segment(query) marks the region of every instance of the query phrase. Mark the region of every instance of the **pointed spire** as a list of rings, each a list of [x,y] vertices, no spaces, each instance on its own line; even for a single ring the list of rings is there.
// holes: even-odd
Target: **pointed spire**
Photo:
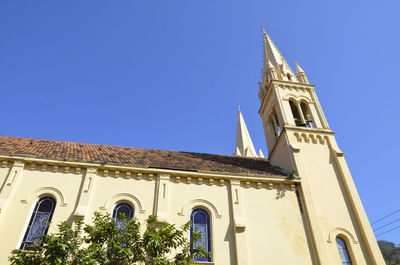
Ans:
[[[273,42],[269,35],[265,32],[264,27],[263,27],[264,53],[264,69],[270,69],[272,64],[275,69],[279,69],[282,75],[282,79],[286,81],[292,81],[297,82],[297,80],[293,72],[280,52]]]
[[[236,150],[234,154],[235,155],[241,156],[241,153],[238,147],[236,147]]]
[[[238,115],[237,130],[235,155],[250,157],[257,157],[257,154],[254,147],[251,139],[241,111],[239,108]]]
[[[276,70],[270,61],[268,59],[268,61],[265,66],[266,68],[266,73],[269,81],[270,80],[277,80],[277,75]]]
[[[309,84],[308,79],[305,72],[304,71],[301,67],[300,67],[298,62],[295,62],[296,66],[296,70],[298,79],[301,83]]]
[[[266,70],[275,69],[273,65],[269,59],[266,64],[267,67]]]
[[[270,62],[275,67],[282,64],[282,59],[283,57],[275,45],[272,41],[268,34],[265,31],[263,26],[264,51],[264,61],[265,63]]]
[[[258,156],[260,158],[265,158],[265,157],[261,149],[259,149]]]
[[[296,70],[297,74],[301,73],[305,73],[303,69],[302,69],[297,61],[295,62],[296,68]]]

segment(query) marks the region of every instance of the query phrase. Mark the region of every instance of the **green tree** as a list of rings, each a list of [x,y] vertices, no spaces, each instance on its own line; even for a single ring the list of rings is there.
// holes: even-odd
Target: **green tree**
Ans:
[[[202,246],[194,248],[194,244],[202,235],[195,230],[189,240],[187,236],[191,226],[190,221],[179,228],[172,224],[159,222],[155,216],[149,216],[146,222],[146,229],[142,236],[140,232],[140,224],[136,218],[127,218],[121,215],[122,222],[118,225],[112,217],[108,214],[95,213],[92,225],[84,225],[82,221],[77,221],[74,227],[65,222],[58,225],[58,232],[43,236],[27,250],[14,249],[8,261],[16,265],[38,265],[51,264],[80,265],[106,265],[135,264],[139,263],[149,265],[185,265],[193,262],[192,256],[196,255],[204,257],[209,255]]]
[[[400,265],[400,247],[396,247],[394,243],[387,241],[380,240],[378,243],[379,246],[384,258],[387,265]]]

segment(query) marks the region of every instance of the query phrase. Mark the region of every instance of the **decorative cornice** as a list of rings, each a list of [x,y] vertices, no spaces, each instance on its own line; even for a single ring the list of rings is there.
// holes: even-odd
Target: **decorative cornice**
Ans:
[[[18,167],[23,168],[25,165],[24,161],[16,160],[14,160],[13,167]]]
[[[290,82],[288,81],[274,80],[270,83],[272,83],[278,86],[278,87],[287,88],[299,89],[308,90],[313,90],[315,89],[315,85],[310,84],[298,83]]]
[[[290,132],[298,131],[308,133],[315,133],[327,135],[334,135],[335,133],[335,132],[329,129],[317,128],[299,127],[301,126],[288,125],[286,124],[283,129],[283,131],[292,131]]]
[[[2,161],[1,163],[1,167],[4,168],[6,168],[8,165],[8,161]]]
[[[87,168],[86,169],[86,173],[94,174],[97,173],[97,168],[93,167],[89,167]]]
[[[201,176],[217,176],[227,178],[237,177],[242,178],[253,178],[270,179],[268,178],[277,179],[284,179],[286,176],[276,175],[263,175],[240,173],[231,173],[215,171],[190,171],[175,169],[168,169],[139,167],[108,164],[69,161],[53,159],[47,159],[32,157],[9,155],[0,155],[0,161],[14,161],[18,160],[23,161],[27,164],[35,163],[34,169],[40,168],[45,171],[49,168],[53,169],[55,165],[59,168],[65,169],[64,167],[68,166],[70,171],[77,173],[81,173],[81,168],[93,167],[99,170],[104,170],[113,171],[118,170],[122,172],[128,171],[133,173],[160,174],[164,173],[169,174],[172,176],[180,175]]]
[[[301,133],[295,132],[294,135],[296,138],[297,142],[301,142],[317,144],[318,143],[323,145],[326,141],[323,136],[319,134],[307,133]]]
[[[191,172],[166,169],[156,169],[109,165],[103,165],[92,163],[79,163],[67,161],[48,160],[44,159],[30,158],[24,157],[23,162],[28,165],[26,170],[35,171],[44,171],[60,173],[80,174],[84,172],[97,175],[101,177],[106,177],[132,179],[140,181],[155,181],[156,176],[166,179],[170,179],[177,183],[204,185],[214,186],[212,185],[224,186],[227,181],[234,181],[246,188],[264,189],[271,189],[280,185],[289,187],[294,184],[299,184],[302,180],[290,180],[285,176],[270,176],[220,173],[221,172]],[[21,161],[21,158],[0,155],[0,163],[17,161]]]

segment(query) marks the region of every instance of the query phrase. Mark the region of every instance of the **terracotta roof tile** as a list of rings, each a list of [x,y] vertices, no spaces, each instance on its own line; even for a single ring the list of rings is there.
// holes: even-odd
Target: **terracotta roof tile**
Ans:
[[[280,169],[271,165],[267,159],[259,158],[249,158],[233,156],[186,152],[149,149],[127,147],[93,144],[79,143],[49,140],[33,139],[16,137],[0,136],[0,154],[26,156],[51,159],[64,160],[117,164],[129,166],[152,168],[160,168],[191,171],[202,171],[221,172],[239,174],[262,175],[284,175]]]

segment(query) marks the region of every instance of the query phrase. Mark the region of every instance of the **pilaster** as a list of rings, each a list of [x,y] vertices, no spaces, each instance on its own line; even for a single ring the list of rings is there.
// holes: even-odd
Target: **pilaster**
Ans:
[[[300,104],[300,102],[295,102],[295,104],[300,116],[301,123],[304,124],[306,123],[306,120],[303,114]]]
[[[3,213],[11,196],[12,193],[16,186],[19,179],[21,178],[25,164],[23,161],[15,160],[17,161],[14,161],[13,165],[9,172],[7,177],[1,188],[0,193],[0,214]]]
[[[157,216],[159,221],[162,222],[167,222],[168,214],[168,188],[170,180],[170,174],[165,174],[163,173],[158,176],[157,181],[156,191],[154,205],[154,215]]]
[[[320,222],[319,216],[315,206],[311,190],[308,181],[307,176],[309,175],[306,167],[302,161],[300,150],[300,148],[293,148],[292,156],[293,155],[294,166],[297,170],[297,172],[302,179],[301,183],[301,187],[303,195],[303,199],[305,203],[305,210],[307,220],[310,227],[310,233],[312,237],[312,241],[314,245],[314,253],[317,259],[318,264],[325,265],[334,264],[326,250],[325,241]]]
[[[239,180],[230,180],[231,199],[232,213],[233,220],[235,241],[236,253],[236,260],[238,265],[245,265],[250,263],[248,259],[247,242],[245,228],[246,230],[245,218],[241,196],[241,191],[240,193],[241,188]]]
[[[385,264],[385,262],[383,258],[372,229],[369,223],[368,218],[366,214],[360,198],[351,175],[346,161],[344,155],[341,151],[337,146],[335,139],[329,138],[327,137],[329,147],[334,155],[337,165],[338,163],[339,172],[341,176],[354,212],[359,229],[363,238],[369,255],[371,259],[371,261],[374,265]]]
[[[93,188],[97,172],[97,168],[93,167],[88,167],[82,181],[81,191],[79,195],[78,203],[74,213],[74,217],[77,218],[85,218],[89,205]]]

